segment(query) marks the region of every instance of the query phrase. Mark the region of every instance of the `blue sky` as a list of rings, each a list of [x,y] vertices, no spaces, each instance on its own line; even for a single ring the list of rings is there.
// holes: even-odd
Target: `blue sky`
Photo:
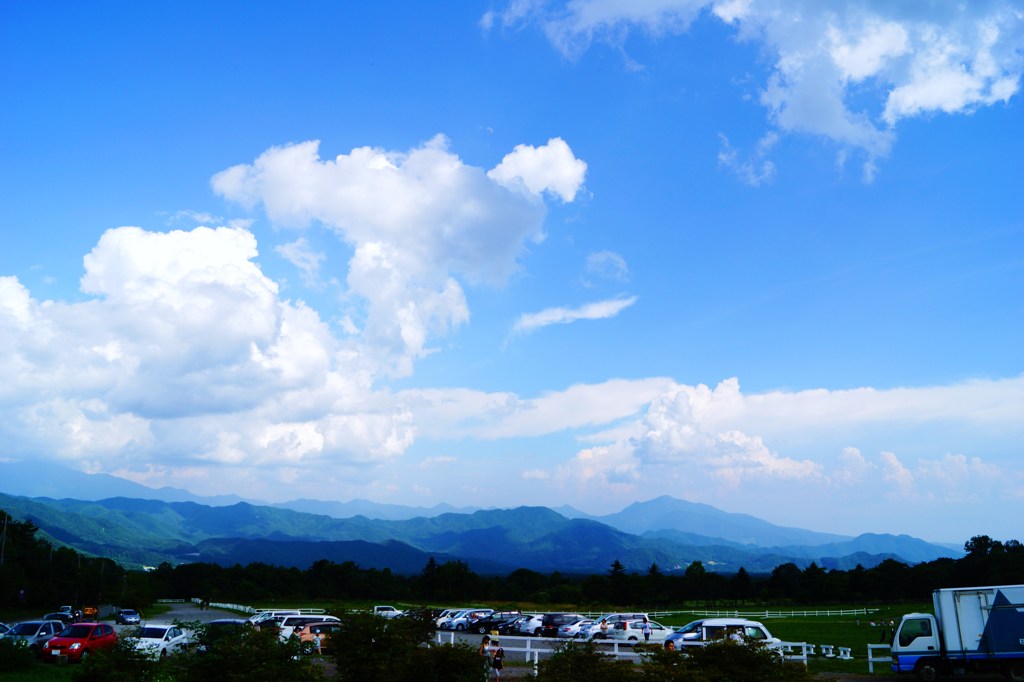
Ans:
[[[0,458],[56,462],[158,485],[272,501],[305,498],[467,506],[570,505],[598,514],[665,493],[789,525],[839,533],[890,532],[959,543],[978,533],[1017,539],[1024,496],[1024,226],[1021,73],[1024,56],[1024,16],[1015,2],[929,3],[697,0],[512,2],[485,3],[19,3],[0,9],[0,201],[4,246],[0,251]]]

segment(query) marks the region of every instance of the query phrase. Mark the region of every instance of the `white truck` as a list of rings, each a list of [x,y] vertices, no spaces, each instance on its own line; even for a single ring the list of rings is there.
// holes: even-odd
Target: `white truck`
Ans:
[[[971,672],[991,671],[1000,672],[1010,680],[1024,680],[1024,584],[965,588],[948,588],[935,590],[933,594],[934,614],[914,613],[904,615],[893,637],[891,648],[893,673],[913,672],[922,680],[929,682],[945,675],[961,675]]]
[[[373,607],[373,615],[389,619],[404,615],[404,612],[393,606],[387,605],[379,605]]]

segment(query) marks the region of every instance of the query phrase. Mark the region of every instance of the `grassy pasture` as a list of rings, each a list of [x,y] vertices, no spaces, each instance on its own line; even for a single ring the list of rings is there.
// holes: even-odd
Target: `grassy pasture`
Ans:
[[[808,667],[811,672],[868,673],[867,644],[888,643],[892,633],[888,624],[890,620],[897,624],[903,614],[918,611],[930,611],[931,604],[917,603],[875,606],[878,610],[865,615],[800,615],[800,611],[829,611],[850,610],[863,607],[829,605],[825,606],[773,607],[769,610],[797,614],[781,617],[745,616],[763,623],[773,635],[787,642],[804,642],[815,645],[817,654],[808,659]],[[852,659],[825,658],[821,652],[820,645],[832,645],[837,656],[839,646],[851,648]],[[679,613],[670,617],[657,619],[664,624],[677,627],[700,617],[691,614]],[[888,663],[875,663],[875,675],[890,675]],[[755,609],[741,607],[740,611],[748,613]],[[882,656],[884,652],[876,651],[875,656]]]

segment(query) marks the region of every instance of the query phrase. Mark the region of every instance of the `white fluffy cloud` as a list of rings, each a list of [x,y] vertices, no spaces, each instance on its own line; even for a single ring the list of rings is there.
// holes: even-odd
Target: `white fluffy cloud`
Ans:
[[[991,495],[1012,498],[1024,479],[1024,474],[1014,462],[966,455],[940,453],[908,459],[886,449],[866,457],[856,445],[868,433],[882,433],[884,439],[905,441],[897,434],[929,424],[945,427],[952,423],[965,424],[970,434],[981,428],[1020,438],[1019,414],[1024,413],[1024,377],[1009,380],[965,382],[959,385],[913,389],[829,391],[825,390],[744,394],[735,378],[714,386],[667,383],[632,420],[588,439],[597,443],[579,451],[575,458],[557,468],[556,481],[589,489],[595,494],[611,495],[629,489],[622,497],[628,502],[629,495],[685,492],[693,499],[710,501],[740,489],[746,494],[797,484],[808,498],[830,494],[886,497],[911,495],[926,500],[965,500],[984,488]],[[831,431],[855,440],[841,449],[837,457],[819,446],[811,457],[794,457],[785,452],[801,441],[824,442]],[[965,439],[976,444],[976,436]]]
[[[361,377],[359,364],[314,312],[304,304],[280,299],[277,285],[263,274],[256,263],[257,249],[253,235],[244,229],[222,228],[152,233],[133,226],[108,230],[84,259],[85,271],[80,283],[87,300],[72,303],[35,300],[16,278],[0,277],[0,361],[5,379],[0,397],[6,406],[0,428],[10,454],[58,456],[91,468],[142,470],[162,462],[186,470],[198,461],[252,467],[308,466],[320,462],[357,464],[395,458],[412,443],[411,417]]]
[[[407,376],[415,360],[430,353],[429,340],[465,323],[470,315],[460,280],[499,284],[515,271],[518,258],[528,242],[542,240],[545,211],[542,194],[553,193],[568,203],[582,187],[586,166],[559,137],[540,147],[520,145],[489,172],[466,164],[448,150],[448,140],[439,136],[408,152],[391,152],[364,146],[325,161],[319,157],[319,142],[312,141],[268,150],[252,163],[231,167],[212,178],[213,189],[225,197],[251,207],[261,206],[275,223],[302,227],[315,220],[330,228],[355,249],[346,273],[349,292],[367,305],[361,319],[352,321],[363,343],[360,352],[378,363],[376,370]]]
[[[553,43],[565,54],[574,56],[598,40],[620,46],[633,28],[656,37],[685,32],[703,11],[733,26],[740,39],[761,44],[774,63],[770,74],[760,91],[760,102],[767,108],[771,123],[782,131],[820,135],[865,155],[864,170],[867,180],[874,175],[876,160],[888,154],[895,140],[892,128],[902,119],[933,113],[968,113],[980,107],[1007,101],[1019,91],[1024,51],[1024,14],[1015,0],[991,0],[955,3],[912,3],[871,0],[831,3],[808,0],[574,0],[564,3],[510,2],[505,12],[488,14],[484,26],[538,20]]]
[[[556,195],[566,202],[572,201],[582,185],[587,167],[586,163],[576,158],[567,144],[561,138],[553,138],[544,146],[517,145],[513,152],[506,155],[498,165],[486,173],[489,177],[506,186],[513,187],[523,187],[528,193],[535,194],[550,192]]]

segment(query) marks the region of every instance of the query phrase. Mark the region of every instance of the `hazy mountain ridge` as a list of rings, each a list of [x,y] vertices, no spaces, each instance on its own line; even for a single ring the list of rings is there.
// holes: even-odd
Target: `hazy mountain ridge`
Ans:
[[[469,514],[450,513],[404,520],[378,520],[359,516],[343,519],[242,502],[227,506],[211,506],[190,502],[168,502],[117,497],[98,501],[0,496],[0,507],[36,523],[50,537],[81,550],[134,564],[204,560],[224,564],[260,561],[299,566],[310,557],[344,561],[369,562],[366,567],[408,567],[411,562],[431,556],[460,558],[480,570],[500,571],[522,567],[540,571],[603,572],[616,559],[629,569],[642,571],[655,562],[666,572],[681,570],[698,560],[710,570],[765,572],[787,561],[803,566],[815,561],[826,567],[870,567],[889,557],[914,562],[952,555],[948,550],[907,536],[867,535],[821,546],[763,547],[672,529],[630,534],[601,522],[582,518],[570,519],[546,507],[523,507],[506,510],[479,510]],[[647,514],[641,502],[624,510],[649,523],[666,523],[665,508],[691,504],[666,497],[651,502],[661,513]],[[716,531],[714,508],[703,504],[702,519]],[[772,524],[751,517],[755,529]],[[728,515],[735,529],[741,515]]]
[[[670,530],[708,535],[707,528],[715,528],[713,537],[745,545],[752,545],[766,547],[788,545],[822,545],[850,540],[848,536],[816,532],[803,529],[778,526],[747,514],[725,512],[707,504],[691,502],[666,496],[661,496],[650,500],[631,504],[619,512],[607,515],[586,517],[629,533],[642,534],[649,531]]]

